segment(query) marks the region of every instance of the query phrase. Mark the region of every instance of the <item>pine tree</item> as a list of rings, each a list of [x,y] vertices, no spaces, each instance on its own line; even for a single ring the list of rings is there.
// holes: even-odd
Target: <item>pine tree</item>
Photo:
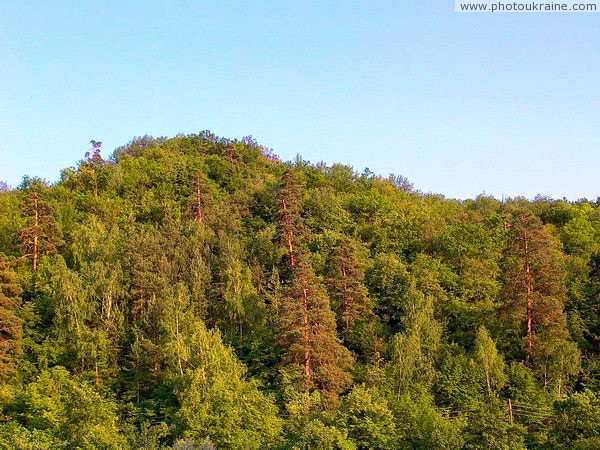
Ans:
[[[20,296],[21,290],[16,281],[16,275],[12,267],[9,259],[2,253],[0,253],[0,381],[5,381],[14,375],[15,369],[14,359],[21,354],[22,324],[21,320],[18,316],[18,310],[20,306]]]
[[[89,151],[85,153],[85,160],[80,167],[80,173],[85,174],[89,171],[89,175],[91,179],[94,193],[94,197],[98,198],[98,176],[97,169],[99,169],[104,165],[104,161],[101,155],[101,150],[102,142],[93,140],[91,140],[90,143],[92,147]]]
[[[44,194],[47,188],[43,181],[37,178],[32,179],[26,178],[23,183],[23,189],[26,195],[24,204],[22,208],[22,213],[27,219],[26,224],[19,232],[19,239],[23,253],[23,257],[31,257],[33,262],[33,270],[37,271],[40,256],[50,254],[56,253],[58,247],[62,241],[62,237],[52,213],[50,205],[46,200]]]
[[[130,280],[129,294],[131,298],[129,314],[129,320],[133,326],[135,339],[131,344],[130,353],[131,373],[135,379],[135,392],[137,398],[153,391],[160,380],[164,354],[161,350],[164,329],[161,325],[161,317],[163,313],[163,304],[169,293],[169,285],[172,281],[172,269],[165,246],[165,239],[155,227],[149,227],[140,230],[130,237],[127,253],[127,263]]]
[[[562,254],[557,240],[542,223],[538,217],[523,209],[518,209],[511,212],[507,241],[507,248],[505,256],[503,299],[505,304],[504,311],[505,315],[511,322],[520,324],[521,330],[520,335],[524,336],[525,358],[526,364],[532,365],[537,346],[542,346],[551,339],[563,339],[569,336],[566,327],[566,316],[563,309],[566,300],[565,275],[561,267]]]
[[[136,321],[149,312],[153,302],[166,291],[169,284],[169,262],[166,257],[164,248],[165,240],[159,231],[153,227],[131,230],[127,252],[127,267],[130,278],[130,292],[131,296],[130,315],[131,320]]]
[[[347,333],[360,318],[366,318],[372,315],[372,305],[368,297],[368,292],[364,284],[364,272],[357,258],[355,246],[349,241],[344,241],[333,249],[329,258],[327,271],[328,277],[327,283],[330,297],[338,318],[338,322],[343,330]]]
[[[209,200],[209,196],[207,193],[207,184],[200,172],[197,172],[192,183],[192,193],[188,199],[189,210],[193,218],[196,222],[201,223],[205,221],[207,216],[206,213],[206,205]]]
[[[347,371],[353,362],[350,352],[342,346],[335,333],[335,317],[330,308],[329,300],[325,290],[317,278],[311,266],[299,258],[292,274],[292,278],[284,291],[280,313],[280,326],[281,330],[280,343],[284,351],[284,362],[302,375],[305,391],[309,392],[317,388],[327,392],[338,393],[350,384],[351,378]]]
[[[284,176],[279,199],[278,226],[280,241],[287,251],[287,267],[289,276],[279,305],[280,344],[284,352],[284,362],[302,377],[305,392],[318,389],[335,394],[342,390],[350,384],[351,378],[347,371],[353,362],[350,352],[342,346],[336,334],[335,316],[331,309],[326,290],[318,279],[308,261],[309,257],[304,240],[306,235],[301,216],[301,189],[292,171],[287,171]]]
[[[288,268],[292,269],[297,265],[296,256],[300,249],[305,233],[304,227],[301,215],[302,208],[301,189],[300,185],[293,172],[288,169],[283,176],[278,203],[277,217],[278,225],[278,234],[280,242],[287,250],[286,255]]]

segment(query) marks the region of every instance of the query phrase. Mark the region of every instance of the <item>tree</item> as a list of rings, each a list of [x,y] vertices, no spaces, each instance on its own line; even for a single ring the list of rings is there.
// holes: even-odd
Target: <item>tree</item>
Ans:
[[[473,358],[469,357],[465,350],[456,344],[452,344],[443,347],[437,365],[438,372],[435,380],[436,398],[439,403],[452,408],[468,410],[481,403],[481,394],[485,381],[482,376],[484,374]]]
[[[524,443],[524,427],[519,425],[511,424],[508,411],[505,403],[493,398],[491,401],[480,404],[469,413],[468,418],[468,424],[465,430],[466,442],[463,448],[468,450],[489,449],[524,450],[527,448]]]
[[[332,304],[337,313],[338,321],[345,333],[349,332],[352,326],[360,319],[367,319],[372,313],[372,306],[368,296],[368,292],[364,284],[364,272],[358,260],[355,247],[350,241],[343,241],[332,250],[329,258],[327,271],[328,277],[327,281],[328,289]]]
[[[573,216],[560,230],[560,234],[566,250],[569,254],[578,255],[589,255],[594,248],[597,247],[595,236],[595,231],[589,218],[593,211],[592,206],[588,203],[584,203],[579,205],[571,207]]]
[[[376,301],[375,310],[376,314],[386,323],[396,330],[406,313],[406,293],[410,284],[408,271],[406,266],[396,255],[389,253],[379,253],[374,256],[372,265],[366,274],[366,280],[370,295]]]
[[[90,140],[90,144],[92,145],[91,151],[86,152],[85,157],[89,160],[93,161],[102,160],[102,158],[100,154],[101,150],[102,142],[93,140]]]
[[[37,271],[39,259],[41,255],[52,254],[56,253],[58,247],[62,241],[62,237],[56,222],[52,215],[52,211],[50,205],[45,198],[45,194],[48,188],[44,182],[38,178],[30,178],[26,177],[22,184],[22,188],[25,195],[25,199],[22,209],[22,213],[26,218],[26,223],[19,233],[19,239],[24,257],[31,257],[33,262],[33,270]]]
[[[475,356],[478,366],[483,374],[484,381],[489,395],[496,393],[504,386],[507,380],[505,372],[506,367],[502,356],[498,354],[498,351],[494,342],[490,336],[486,328],[482,326],[478,330],[475,343]]]
[[[397,439],[397,445],[393,448],[422,450],[431,449],[456,449],[463,448],[464,440],[464,421],[459,418],[450,419],[447,415],[437,409],[433,403],[432,396],[416,390],[404,393],[399,397],[394,396],[388,399],[388,404],[393,413]]]
[[[4,253],[8,256],[17,256],[21,254],[20,243],[18,240],[19,230],[21,230],[25,222],[25,218],[21,217],[20,208],[22,204],[22,200],[19,192],[15,190],[10,190],[4,191],[0,189],[0,252]]]
[[[121,264],[123,255],[124,237],[116,225],[109,228],[94,215],[91,220],[77,228],[72,235],[72,243],[71,248],[76,266],[89,291],[89,295],[98,302],[98,315],[108,328],[112,328],[119,319],[122,307],[119,303],[125,293],[124,273]]]
[[[435,363],[441,342],[442,327],[434,318],[433,302],[431,296],[426,296],[411,285],[407,294],[408,302],[408,315],[403,319],[405,331],[396,334],[392,340],[391,347],[392,356],[388,369],[388,373],[395,393],[398,398],[406,391],[413,389],[418,385],[428,390],[435,374]]]
[[[537,349],[535,355],[538,362],[538,370],[541,374],[544,388],[553,392],[558,399],[563,398],[569,391],[573,378],[579,373],[581,366],[580,352],[575,342],[562,339],[552,339],[543,346]]]
[[[393,414],[389,408],[387,402],[384,397],[362,386],[357,386],[352,391],[342,402],[339,415],[339,428],[346,430],[349,437],[360,449],[388,449],[397,448],[397,442],[395,442],[395,426]]]
[[[280,243],[286,248],[289,268],[293,269],[296,265],[296,254],[299,252],[305,232],[301,215],[302,208],[301,189],[300,185],[294,174],[291,170],[287,170],[284,174],[281,182],[277,213],[278,233]]]
[[[279,313],[280,345],[284,352],[284,361],[288,367],[301,376],[303,386],[306,393],[318,388],[334,395],[340,392],[350,384],[351,380],[348,370],[352,364],[351,354],[340,342],[336,334],[335,316],[331,309],[328,296],[325,289],[316,276],[309,262],[306,247],[301,239],[305,234],[301,216],[301,208],[300,187],[291,171],[287,171],[284,176],[279,199],[278,220],[278,228],[281,242],[287,250],[287,268],[289,277],[283,291]]]
[[[412,191],[405,179],[355,173],[351,167],[298,160],[290,165],[265,156],[252,140],[232,141],[206,133],[172,139],[141,137],[103,161],[97,141],[77,168],[68,169],[54,186],[28,178],[20,189],[0,193],[0,253],[0,287],[0,449],[132,448],[281,449],[473,449],[570,448],[600,448],[598,400],[589,393],[600,388],[600,245],[600,202],[536,200],[501,202],[489,197],[460,201]],[[20,265],[9,259],[26,254]]]
[[[556,403],[555,408],[557,417],[552,427],[550,434],[550,442],[558,449],[572,449],[576,448],[585,449],[592,449],[597,448],[600,443],[600,400],[596,394],[590,391],[582,391]]]
[[[207,191],[207,183],[199,171],[195,175],[192,185],[192,194],[188,199],[189,209],[195,221],[202,224],[206,219],[206,204],[210,197]]]
[[[241,338],[243,337],[245,316],[250,313],[252,306],[257,304],[257,293],[255,288],[252,283],[251,273],[248,267],[244,267],[236,258],[226,270],[223,277],[224,281],[223,297],[225,313],[228,317],[230,329]]]
[[[357,450],[357,446],[349,439],[346,434],[334,426],[325,424],[321,419],[313,419],[307,423],[303,429],[297,435],[293,437],[290,447],[296,450]]]
[[[351,380],[348,370],[352,363],[351,353],[340,342],[335,333],[335,316],[331,310],[326,292],[309,264],[299,259],[292,273],[292,278],[284,290],[280,313],[280,345],[284,352],[284,362],[295,371],[301,375],[305,391],[309,392],[316,388],[335,394],[340,392],[350,384]]]
[[[100,384],[102,378],[108,381],[118,373],[118,364],[119,350],[125,343],[125,306],[124,301],[127,291],[122,265],[124,248],[124,237],[116,225],[108,229],[104,222],[99,220],[95,215],[87,223],[75,229],[71,236],[72,243],[71,248],[75,269],[84,287],[86,302],[90,309],[86,348],[93,360],[93,369],[96,386]]]
[[[93,186],[94,197],[97,198],[99,193],[98,172],[104,164],[104,161],[101,155],[101,150],[102,142],[90,139],[91,149],[85,153],[85,161],[79,166],[79,173],[85,176],[89,174]]]
[[[508,227],[507,246],[504,263],[504,287],[501,295],[504,300],[504,315],[514,327],[516,323],[520,329],[519,335],[524,336],[525,362],[530,365],[535,364],[534,357],[537,346],[541,346],[551,338],[563,339],[567,337],[566,318],[563,308],[566,301],[565,274],[561,267],[561,254],[558,241],[542,223],[538,217],[521,207],[511,211]]]
[[[55,344],[61,355],[63,365],[83,371],[96,369],[99,355],[104,352],[99,348],[107,345],[107,340],[99,338],[95,330],[91,326],[91,320],[94,314],[94,304],[89,301],[88,294],[78,273],[68,268],[64,259],[59,254],[51,257],[43,259],[40,266],[38,281],[40,294],[47,298],[51,307],[53,330],[53,334],[56,339]]]
[[[161,347],[166,357],[166,360],[172,368],[176,368],[180,375],[184,375],[184,368],[188,366],[193,349],[186,342],[186,338],[190,333],[190,329],[195,323],[191,299],[184,284],[180,282],[169,291],[161,305],[160,320],[162,329],[161,333],[163,340]]]
[[[587,265],[584,290],[585,301],[580,305],[577,311],[583,323],[584,327],[585,337],[593,344],[593,348],[596,353],[600,350],[600,253],[591,256]]]
[[[130,319],[134,321],[140,320],[151,311],[153,304],[166,290],[169,285],[170,267],[165,253],[165,239],[158,229],[152,227],[146,227],[132,230],[128,240],[127,263],[130,279],[130,285],[129,290],[132,301],[130,307]]]
[[[126,443],[118,427],[118,420],[115,404],[103,398],[87,384],[71,376],[63,367],[57,366],[42,373],[21,392],[17,395],[11,408],[13,418],[20,423],[28,430],[45,434],[54,441],[52,448],[120,449],[126,448]]]
[[[18,315],[21,299],[20,300],[21,289],[17,283],[16,274],[12,267],[11,261],[2,253],[0,253],[0,381],[5,381],[10,378],[15,374],[15,358],[21,354],[22,322]]]
[[[185,341],[193,351],[187,369],[181,381],[182,387],[177,393],[181,406],[177,416],[184,437],[188,437],[201,442],[208,437],[219,448],[230,448],[261,449],[273,444],[281,430],[281,422],[277,415],[277,408],[271,399],[260,392],[256,382],[245,380],[245,368],[237,360],[231,349],[223,345],[218,331],[210,331],[198,320]]]

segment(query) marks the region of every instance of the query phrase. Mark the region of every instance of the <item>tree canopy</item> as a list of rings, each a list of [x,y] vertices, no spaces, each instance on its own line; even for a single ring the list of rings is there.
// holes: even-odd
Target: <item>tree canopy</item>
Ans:
[[[419,192],[402,176],[382,177],[339,164],[329,166],[300,159],[285,163],[252,139],[231,140],[204,133],[170,138],[137,137],[104,160],[98,141],[78,164],[64,170],[55,184],[27,176],[19,187],[0,189],[0,449],[134,449],[472,449],[479,448],[522,449],[598,448],[600,440],[600,201],[514,198],[503,202],[483,195],[474,199],[456,200]]]

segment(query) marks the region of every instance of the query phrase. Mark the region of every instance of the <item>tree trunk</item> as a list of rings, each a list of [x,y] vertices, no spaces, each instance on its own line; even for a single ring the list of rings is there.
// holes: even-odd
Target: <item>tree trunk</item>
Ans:
[[[282,199],[281,202],[282,208],[284,212],[284,219],[286,238],[287,243],[290,257],[290,263],[291,267],[295,267],[295,258],[292,239],[293,238],[290,223],[287,207],[285,200],[286,199]]]
[[[305,348],[304,355],[304,372],[306,391],[309,391],[311,376],[311,367],[310,344],[310,332],[308,312],[308,297],[307,290],[305,287],[303,290],[304,297],[303,298],[303,309],[304,318],[303,316],[304,328],[303,332]]]
[[[202,203],[202,195],[200,183],[200,177],[201,176],[197,175],[196,184],[196,213],[195,218],[197,222],[202,222],[203,220]]]
[[[39,212],[38,197],[36,192],[34,199],[34,221],[33,244],[33,268],[34,272],[37,271],[38,261],[39,244],[38,242]]]
[[[532,329],[533,319],[533,301],[532,297],[533,291],[531,271],[529,248],[529,238],[526,230],[523,235],[525,258],[526,284],[527,290],[526,332],[527,332],[527,347],[525,359],[526,364],[531,364],[532,353],[533,349],[533,333]]]
[[[181,375],[183,375],[183,371],[181,353],[181,349],[179,323],[179,314],[177,310],[176,315],[176,332],[177,350],[177,354],[178,366],[180,374]]]
[[[344,316],[345,328],[347,331],[350,327],[350,308],[347,291],[347,275],[345,267],[342,267],[343,281],[343,288],[344,292],[343,296],[344,300]]]

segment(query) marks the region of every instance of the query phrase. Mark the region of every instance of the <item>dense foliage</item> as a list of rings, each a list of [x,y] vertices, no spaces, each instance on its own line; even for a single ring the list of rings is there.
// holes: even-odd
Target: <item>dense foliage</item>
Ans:
[[[402,176],[379,177],[366,170],[361,175],[344,165],[325,166],[300,160],[285,164],[250,138],[234,142],[205,133],[168,139],[138,138],[103,159],[98,141],[77,167],[65,169],[55,185],[27,176],[19,188],[0,191],[0,448],[5,449],[266,449],[442,449],[599,448],[600,436],[600,203],[584,200],[573,202],[545,198],[500,200],[484,196],[462,201],[416,192]]]

